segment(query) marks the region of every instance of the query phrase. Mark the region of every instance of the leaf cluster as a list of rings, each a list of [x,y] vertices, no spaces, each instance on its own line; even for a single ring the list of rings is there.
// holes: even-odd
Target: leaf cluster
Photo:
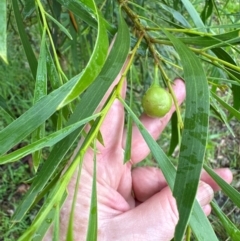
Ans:
[[[189,224],[197,240],[218,240],[209,221],[205,216],[195,198],[202,168],[204,168],[236,206],[240,207],[240,196],[238,192],[214,173],[209,164],[204,163],[209,130],[209,117],[213,114],[223,122],[234,136],[236,135],[229,124],[230,119],[240,120],[240,80],[239,53],[238,46],[240,42],[238,17],[231,18],[232,24],[225,23],[224,7],[229,3],[221,3],[219,7],[215,0],[207,1],[201,5],[193,4],[189,0],[173,1],[97,1],[91,0],[83,1],[65,0],[41,1],[26,1],[19,5],[17,1],[13,0],[9,3],[5,0],[0,5],[1,36],[0,41],[0,56],[7,64],[7,23],[12,21],[12,11],[16,21],[16,25],[32,76],[34,88],[32,95],[32,106],[18,117],[13,114],[5,96],[0,96],[0,106],[3,111],[3,117],[8,124],[0,132],[0,165],[16,162],[25,156],[31,154],[33,158],[33,165],[36,175],[29,190],[15,212],[12,222],[20,222],[27,212],[43,198],[46,200],[31,225],[18,240],[40,240],[53,222],[55,226],[54,240],[58,240],[59,220],[59,210],[66,197],[66,187],[76,169],[80,172],[84,154],[89,147],[95,149],[96,141],[104,142],[99,131],[101,125],[114,100],[118,98],[124,106],[128,114],[126,121],[128,133],[125,162],[130,159],[132,123],[136,124],[148,145],[154,158],[161,169],[176,199],[180,218],[175,231],[175,240],[182,240]],[[176,113],[172,120],[172,130],[169,152],[165,153],[149,134],[136,116],[141,112],[141,108],[137,103],[143,91],[154,82],[167,87],[176,106]],[[183,116],[171,86],[172,80],[176,76],[185,79],[187,95]],[[239,230],[213,202],[213,208],[232,240],[239,240]],[[90,213],[87,240],[97,240],[97,214]],[[98,106],[126,62],[126,58],[130,61],[125,66],[120,80],[100,111]],[[123,100],[120,96],[123,79],[128,76],[129,99]],[[67,165],[68,158],[80,137],[85,138],[71,164]],[[93,179],[91,209],[97,209],[96,180],[96,167]],[[74,207],[73,202],[68,231],[67,240],[73,240],[72,230]],[[179,147],[178,165],[176,170],[170,158],[177,146]],[[17,144],[23,142],[28,137],[29,144],[13,152],[7,153]],[[49,148],[49,154],[44,161],[43,148]],[[88,124],[92,128],[87,134],[83,128]],[[47,123],[51,123],[51,132],[47,131]],[[225,92],[230,93],[230,99],[226,100]],[[190,240],[189,232],[186,238]]]

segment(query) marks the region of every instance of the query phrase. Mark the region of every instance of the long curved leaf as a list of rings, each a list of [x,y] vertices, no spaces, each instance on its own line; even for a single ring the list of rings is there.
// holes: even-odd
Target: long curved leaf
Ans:
[[[144,126],[124,101],[120,99],[126,109],[133,119],[147,144],[163,173],[166,180],[170,188],[173,189],[176,175],[176,171],[172,163],[163,151],[152,137],[145,128]],[[193,209],[192,214],[190,218],[190,225],[196,237],[201,241],[211,240],[212,241],[218,241],[218,240],[214,232],[210,223],[199,204],[196,200],[193,205]]]
[[[226,51],[221,48],[215,48],[211,50],[216,54],[218,58],[222,59],[227,62],[237,66],[237,65],[233,59]],[[233,96],[233,107],[238,110],[240,109],[240,96],[239,94],[240,90],[240,86],[235,85],[233,84],[231,88],[232,88]],[[226,68],[239,82],[240,80],[240,74],[239,72],[234,70],[227,67]]]
[[[0,157],[0,165],[13,162],[19,160],[25,156],[30,154],[35,151],[37,151],[41,149],[46,147],[50,147],[54,145],[70,134],[78,128],[83,125],[84,125],[98,116],[100,114],[96,114],[91,116],[66,127],[45,137],[17,150],[6,155]]]
[[[82,97],[82,98],[68,122],[68,125],[72,124],[93,114],[98,105],[108,89],[120,71],[127,57],[129,51],[130,41],[130,37],[128,28],[122,17],[120,18],[118,31],[117,36],[110,53],[100,74],[95,81],[94,84],[89,87]],[[21,220],[24,215],[29,209],[36,199],[38,195],[42,190],[54,173],[66,154],[81,132],[82,128],[79,128],[56,145],[54,147],[48,158],[48,161],[44,163],[44,164],[38,175],[34,181],[31,187],[16,211],[13,220],[17,221]]]
[[[90,9],[86,8],[84,3],[83,1],[67,0],[69,1],[61,0],[56,0],[77,16],[85,22],[90,26],[96,28],[96,30],[98,26],[97,23],[96,18],[93,17],[94,12],[91,12]],[[117,30],[114,26],[109,23],[104,19],[102,19],[104,23],[106,28],[111,34],[115,34]]]
[[[226,195],[233,201],[238,208],[240,208],[240,193],[234,188],[230,185],[224,180],[220,177],[210,168],[206,165],[204,165],[204,168],[207,172],[216,182],[221,188]]]
[[[181,0],[181,1],[184,5],[187,11],[191,17],[195,25],[198,29],[199,31],[203,31],[206,32],[206,29],[204,24],[198,13],[192,4],[189,0]]]
[[[24,49],[25,53],[29,63],[32,74],[34,78],[35,79],[37,71],[37,61],[30,43],[26,34],[25,30],[20,13],[18,6],[18,1],[12,0],[12,4],[15,17],[19,33]]]
[[[98,232],[98,221],[97,202],[97,183],[96,178],[97,174],[96,161],[96,147],[95,145],[94,152],[94,158],[93,163],[94,161],[93,169],[93,173],[92,188],[91,201],[90,208],[88,225],[87,236],[86,241],[88,241],[97,240]]]
[[[41,43],[40,54],[38,62],[37,72],[35,85],[34,94],[34,98],[33,102],[35,103],[45,96],[47,95],[47,74],[46,53],[46,29],[43,29],[43,31]],[[32,140],[33,142],[38,140],[42,138],[45,134],[45,123],[42,123],[32,134]],[[34,169],[36,172],[40,163],[42,153],[39,149],[39,151],[37,151],[32,154],[33,164]]]
[[[88,7],[91,7],[92,11],[96,13],[98,24],[98,31],[97,38],[94,49],[91,56],[89,61],[82,74],[80,78],[74,87],[59,106],[58,108],[61,108],[76,98],[85,90],[86,90],[89,85],[91,85],[100,72],[104,64],[107,55],[108,45],[108,40],[107,31],[105,27],[105,25],[102,18],[100,17],[100,13],[97,8],[94,1],[93,0],[89,0],[84,2],[88,3]]]
[[[222,211],[219,207],[218,205],[213,202],[212,201],[211,205],[215,213],[223,226],[228,234],[231,238],[232,241],[239,241],[240,239],[240,231],[232,222]]]
[[[184,77],[186,84],[186,110],[184,123],[184,127],[180,150],[179,163],[174,187],[173,194],[176,199],[179,213],[179,221],[175,230],[175,241],[181,241],[184,235],[191,213],[198,186],[203,163],[207,139],[209,111],[209,96],[208,85],[206,77],[200,61],[184,44],[169,33],[165,31],[166,36],[170,39],[179,55],[183,66],[184,73]]]
[[[72,88],[79,78],[79,76],[76,76],[68,82],[62,86],[41,99],[32,107],[0,132],[1,139],[0,140],[0,155],[5,153],[35,130],[39,126],[51,116],[57,109],[57,107]]]

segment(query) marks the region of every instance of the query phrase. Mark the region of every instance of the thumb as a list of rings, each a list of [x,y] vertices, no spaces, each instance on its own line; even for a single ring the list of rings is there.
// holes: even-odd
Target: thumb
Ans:
[[[135,208],[116,217],[109,222],[108,229],[108,235],[111,235],[105,239],[108,240],[130,240],[159,241],[168,241],[172,239],[174,234],[175,227],[177,223],[178,219],[178,213],[175,200],[172,195],[171,191],[168,186],[156,194],[144,202],[139,205]]]
[[[111,220],[109,227],[109,240],[128,240],[163,241],[167,241],[171,240],[174,236],[174,232],[179,218],[178,213],[176,202],[169,187],[167,186],[158,193],[154,195],[150,198],[133,209],[118,216]],[[206,208],[213,197],[213,191],[211,187],[207,184],[201,181],[200,183],[196,197],[203,209],[209,212],[209,208]],[[119,239],[119,237],[123,237],[123,239]]]

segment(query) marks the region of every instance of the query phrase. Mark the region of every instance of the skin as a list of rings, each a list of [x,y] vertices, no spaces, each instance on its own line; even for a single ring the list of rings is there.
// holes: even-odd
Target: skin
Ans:
[[[160,169],[149,167],[141,167],[132,169],[132,165],[142,161],[149,153],[149,149],[137,128],[133,126],[131,161],[123,165],[125,139],[126,141],[126,133],[124,129],[124,112],[123,105],[116,99],[101,127],[101,133],[103,137],[105,146],[97,144],[98,152],[96,156],[97,160],[97,181],[98,215],[98,240],[103,241],[115,240],[119,241],[123,240],[152,241],[156,240],[165,241],[171,240],[174,234],[174,230],[178,220],[178,213],[175,201]],[[90,148],[85,154],[77,196],[74,220],[74,240],[80,241],[86,239],[91,192],[93,168],[93,152]],[[217,184],[203,171],[201,179],[196,197],[207,216],[211,211],[209,203],[213,197],[214,191],[220,190]],[[140,119],[154,139],[158,138],[166,126],[175,110],[174,105],[168,114],[161,118],[152,118],[143,114]],[[76,180],[76,173],[68,187],[68,197],[61,210],[60,235],[60,240],[65,240],[71,206]],[[185,86],[183,80],[177,79],[174,83],[173,88],[180,106],[185,97]],[[215,170],[223,179],[229,183],[232,181],[232,174],[229,169],[221,169]],[[51,240],[51,230],[46,236],[44,240]],[[124,98],[126,86],[124,86],[122,94]]]

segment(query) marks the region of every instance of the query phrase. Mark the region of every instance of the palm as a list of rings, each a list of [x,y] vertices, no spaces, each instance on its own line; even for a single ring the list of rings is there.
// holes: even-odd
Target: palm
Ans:
[[[97,190],[98,212],[98,240],[158,240],[165,241],[170,240],[173,236],[175,226],[178,219],[178,213],[174,199],[170,190],[160,170],[156,168],[146,167],[132,169],[132,165],[141,161],[148,155],[149,150],[145,142],[137,128],[133,126],[131,154],[131,160],[127,163],[123,165],[124,155],[125,138],[124,123],[124,110],[120,102],[116,100],[110,110],[101,128],[101,132],[104,141],[104,145],[98,143],[96,155],[97,171]],[[74,216],[74,226],[73,228],[75,240],[85,240],[87,231],[89,217],[93,171],[93,165],[94,153],[91,148],[85,153],[81,174],[80,183],[78,188]],[[217,190],[218,187],[206,173],[202,175],[203,182],[200,184],[197,197],[206,214],[210,214],[210,208],[209,203],[213,195],[213,190]],[[70,182],[68,187],[69,195],[61,211],[61,240],[65,240],[72,204],[76,184],[77,172]],[[157,139],[168,122],[174,110],[173,106],[171,110],[165,117],[159,119],[155,119],[142,115],[141,120],[153,138]],[[176,80],[173,88],[180,105],[184,99],[185,95],[184,83],[180,80]],[[216,170],[224,179],[230,182],[233,176],[229,170]],[[44,241],[51,240],[51,233],[48,233]]]
[[[104,146],[99,143],[97,145],[97,152],[96,156],[97,164],[97,178],[98,208],[99,230],[104,229],[105,226],[109,227],[114,217],[131,210],[136,206],[134,198],[132,194],[133,186],[141,185],[144,180],[140,175],[132,175],[131,168],[133,164],[143,160],[148,155],[149,150],[145,142],[137,128],[133,126],[132,152],[131,161],[123,165],[124,155],[125,136],[124,125],[124,109],[120,102],[116,100],[110,110],[101,128],[101,132],[104,142]],[[76,215],[75,220],[76,225],[75,232],[80,234],[77,236],[85,237],[88,219],[91,195],[91,187],[93,172],[93,160],[94,154],[92,149],[89,149],[85,155],[81,173],[81,177],[77,200],[77,204],[75,210]],[[144,115],[140,118],[155,140],[160,134],[168,122],[174,110],[174,106],[168,115],[160,120],[151,118]],[[67,214],[69,213],[74,192],[70,192],[61,214],[64,221],[60,224],[66,226],[68,221]],[[180,105],[186,95],[184,85],[181,80],[177,80],[175,87],[178,91],[176,93]],[[74,189],[76,178],[72,178],[69,189]],[[147,190],[147,197],[155,193],[155,191]],[[141,193],[135,193],[136,196],[141,196]],[[164,179],[164,186],[166,184]]]

